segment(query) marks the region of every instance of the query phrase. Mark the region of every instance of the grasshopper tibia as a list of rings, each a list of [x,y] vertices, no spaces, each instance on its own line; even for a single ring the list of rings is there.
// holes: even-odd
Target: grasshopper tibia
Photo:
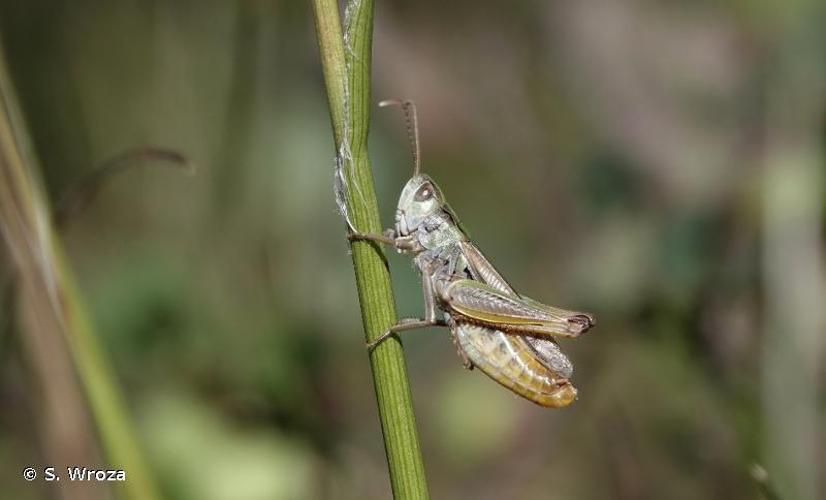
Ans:
[[[417,329],[435,326],[445,326],[447,325],[444,320],[438,319],[431,320],[418,318],[402,318],[397,324],[392,326],[378,337],[366,344],[368,351],[372,351],[377,346],[391,336],[402,331]]]

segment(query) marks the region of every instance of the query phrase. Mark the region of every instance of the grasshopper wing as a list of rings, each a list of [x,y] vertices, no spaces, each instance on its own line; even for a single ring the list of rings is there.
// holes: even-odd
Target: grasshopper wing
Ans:
[[[474,279],[487,284],[513,297],[520,297],[515,291],[475,245],[468,239],[459,244],[471,275]],[[567,357],[562,353],[556,340],[552,337],[544,337],[524,336],[523,338],[535,351],[540,360],[548,367],[564,374],[569,379],[574,369]],[[558,360],[564,360],[565,369],[561,370]]]
[[[473,279],[487,284],[502,292],[517,297],[519,296],[515,291],[499,273],[495,268],[472,242],[466,240],[459,243],[463,255],[468,265],[469,270]]]
[[[572,365],[558,347],[545,353],[544,359],[540,360],[524,336],[507,334],[501,330],[464,322],[455,322],[451,327],[454,336],[460,347],[470,361],[492,379],[521,396],[539,405],[554,408],[563,408],[575,400],[577,392],[568,379],[572,372]],[[556,347],[554,343],[545,343]]]
[[[465,319],[509,332],[531,334],[541,336],[563,336],[574,337],[590,328],[595,320],[588,314],[551,307],[525,297],[515,296],[485,283],[469,279],[457,279],[451,281],[442,287],[440,294],[443,301],[456,315]]]

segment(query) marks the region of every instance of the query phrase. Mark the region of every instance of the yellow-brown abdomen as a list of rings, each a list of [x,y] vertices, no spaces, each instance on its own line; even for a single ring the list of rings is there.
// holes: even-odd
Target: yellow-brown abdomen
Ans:
[[[473,364],[494,380],[521,396],[545,407],[560,408],[567,406],[575,400],[577,392],[568,379],[548,367],[539,360],[536,353],[522,336],[510,334],[488,327],[458,321],[452,326],[452,331],[460,347]]]

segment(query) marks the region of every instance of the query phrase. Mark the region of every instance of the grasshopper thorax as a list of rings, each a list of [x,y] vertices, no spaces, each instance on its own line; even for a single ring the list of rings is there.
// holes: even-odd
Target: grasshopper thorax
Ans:
[[[396,233],[400,236],[407,236],[418,231],[421,225],[429,218],[440,213],[446,205],[442,192],[429,176],[422,174],[416,174],[405,185],[400,196],[396,214]]]

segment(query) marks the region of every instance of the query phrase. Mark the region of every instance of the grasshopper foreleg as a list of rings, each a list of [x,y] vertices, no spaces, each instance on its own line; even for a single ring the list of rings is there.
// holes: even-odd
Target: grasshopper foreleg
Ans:
[[[350,232],[347,236],[349,241],[371,241],[384,244],[395,247],[397,246],[397,240],[393,235],[387,234],[377,235],[379,234],[371,234],[354,232]]]
[[[383,235],[354,232],[349,232],[347,236],[349,241],[370,241],[387,245],[395,248],[400,251],[412,251],[415,247],[415,241],[410,237],[397,237],[392,229],[387,229]]]

